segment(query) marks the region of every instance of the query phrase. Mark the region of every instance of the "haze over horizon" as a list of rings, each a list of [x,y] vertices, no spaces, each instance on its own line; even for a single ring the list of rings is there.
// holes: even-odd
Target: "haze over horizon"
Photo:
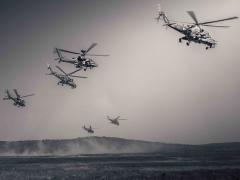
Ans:
[[[239,38],[240,27],[239,20],[220,23],[216,25],[230,25],[232,28],[205,28],[218,43],[216,49],[205,50],[205,46],[192,43],[188,48],[185,43],[179,44],[178,40],[182,35],[168,28],[163,27],[161,23],[157,24],[154,18],[157,12],[157,4],[161,1],[161,6],[170,19],[192,22],[186,11],[194,10],[200,22],[234,16],[240,17],[239,9],[240,2],[236,0],[213,0],[209,1],[185,0],[129,0],[91,0],[50,0],[35,1],[29,0],[2,0],[0,8],[0,19],[2,23],[0,30],[1,41],[0,50],[0,140],[59,139],[80,137],[89,135],[81,128],[84,124],[96,127],[96,136],[106,136],[172,143],[193,144],[200,144],[216,142],[236,142],[240,140],[240,98],[239,94],[240,84]],[[56,78],[44,74],[48,72],[46,64],[58,65],[68,72],[76,70],[72,65],[63,63],[59,64],[54,60],[53,48],[57,47],[77,51],[83,48],[87,48],[93,42],[99,43],[91,52],[111,55],[107,57],[94,57],[99,67],[87,72],[80,71],[79,75],[88,76],[88,79],[75,79],[78,87],[74,89],[58,86]],[[26,98],[27,106],[23,108],[14,107],[11,102],[3,101],[5,89],[11,90],[16,87],[21,94],[36,93],[33,97]],[[106,115],[113,116],[120,116],[129,120],[120,122],[120,127],[111,125],[106,119]]]

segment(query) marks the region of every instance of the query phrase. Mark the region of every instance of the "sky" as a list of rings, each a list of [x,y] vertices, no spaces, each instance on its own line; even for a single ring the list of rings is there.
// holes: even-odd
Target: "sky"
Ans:
[[[81,127],[85,124],[96,128],[95,135],[174,143],[199,144],[217,142],[233,142],[240,140],[240,70],[239,51],[240,43],[238,39],[240,30],[239,20],[220,23],[217,25],[231,25],[231,28],[206,28],[212,37],[218,41],[217,48],[206,51],[204,45],[192,44],[188,47],[183,43],[178,43],[181,34],[165,27],[153,20],[157,13],[157,5],[160,1],[162,9],[170,19],[192,22],[186,11],[194,10],[200,22],[233,16],[240,16],[239,10],[240,4],[239,0],[131,0],[41,0],[2,0],[0,8],[0,19],[2,23],[0,30],[0,92],[1,100],[5,95],[5,89],[11,90],[17,88],[20,94],[36,93],[33,97],[26,98],[27,106],[23,108],[14,107],[11,102],[0,100],[0,140],[56,139],[82,137],[89,136]],[[72,65],[63,63],[59,64],[53,60],[56,56],[53,52],[54,46],[75,51],[86,48],[93,42],[97,42],[98,46],[93,49],[92,53],[110,54],[110,57],[98,57],[94,59],[100,67],[86,72],[82,71],[76,74],[86,76],[88,79],[75,79],[78,86],[75,90],[68,87],[57,86],[57,78],[46,76],[47,70],[46,64],[58,65],[68,72],[76,70]],[[106,115],[113,116],[120,116],[128,120],[120,122],[119,127],[110,124],[106,119]]]

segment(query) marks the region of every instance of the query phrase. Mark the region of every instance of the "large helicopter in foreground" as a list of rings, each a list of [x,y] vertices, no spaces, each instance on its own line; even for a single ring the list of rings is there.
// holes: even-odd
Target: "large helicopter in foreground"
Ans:
[[[85,72],[87,69],[91,69],[99,66],[97,64],[93,59],[86,57],[89,56],[110,56],[105,54],[106,55],[92,54],[88,54],[88,52],[94,48],[97,44],[98,43],[94,43],[90,45],[90,47],[85,50],[83,49],[79,52],[75,52],[63,49],[57,48],[55,48],[55,52],[57,55],[59,57],[54,60],[58,60],[59,63],[63,62],[72,64],[77,68],[84,69]],[[78,55],[77,57],[70,59],[67,58],[63,56],[61,52],[63,52]]]
[[[85,125],[82,127],[85,131],[86,131],[91,134],[95,133],[94,132],[93,127],[92,129],[91,124],[88,129]]]
[[[188,47],[190,44],[190,42],[192,42],[206,45],[206,49],[213,48],[216,46],[217,42],[210,35],[207,31],[202,28],[203,26],[207,27],[226,28],[230,27],[231,26],[212,25],[210,24],[214,23],[236,19],[239,17],[230,17],[228,18],[215,20],[213,21],[199,22],[194,12],[192,11],[187,11],[187,12],[192,19],[193,19],[194,23],[188,23],[184,22],[185,25],[179,25],[180,22],[176,21],[169,20],[163,11],[162,12],[159,4],[158,11],[158,15],[155,19],[159,22],[161,20],[163,20],[165,24],[164,25],[164,26],[169,27],[179,32],[184,35],[183,37],[179,38],[179,40],[180,44],[183,40],[187,41],[186,44]]]
[[[118,116],[115,118],[110,118],[108,115],[107,118],[110,122],[111,123],[118,126],[120,125],[119,120],[128,120],[126,119],[120,119],[120,116]]]
[[[12,100],[14,102],[13,105],[19,107],[25,107],[26,105],[26,103],[24,99],[22,99],[30,96],[34,96],[34,94],[24,95],[25,96],[20,96],[17,90],[15,89],[13,90],[16,96],[17,97],[13,97],[10,93],[9,90],[6,90],[6,92],[7,96],[2,99],[5,100]]]
[[[58,68],[63,74],[58,73],[52,70],[51,66],[49,65],[47,65],[47,66],[50,71],[50,73],[45,75],[52,75],[56,77],[60,80],[57,84],[59,85],[60,83],[63,87],[63,85],[67,85],[73,87],[71,88],[76,88],[77,86],[74,82],[74,80],[70,77],[83,78],[88,78],[84,76],[78,76],[72,75],[75,73],[81,70],[79,69],[77,70],[67,74],[66,72],[62,70],[59,66],[56,66],[56,68]]]

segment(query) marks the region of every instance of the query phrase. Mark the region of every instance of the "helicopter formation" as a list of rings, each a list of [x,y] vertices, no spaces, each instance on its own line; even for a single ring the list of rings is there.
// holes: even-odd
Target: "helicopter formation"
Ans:
[[[122,120],[128,120],[126,119],[120,119],[120,116],[115,117],[117,118],[112,118],[108,116],[107,115],[107,120],[109,120],[111,124],[118,126],[120,125],[119,121]],[[89,128],[84,125],[82,128],[83,128],[83,131],[84,129],[87,133],[92,134],[94,133],[94,130],[90,124]]]
[[[99,56],[106,57],[110,55],[106,54],[89,54],[90,51],[97,46],[97,43],[92,43],[89,47],[85,49],[81,49],[80,52],[76,52],[64,49],[58,48],[54,48],[54,53],[58,55],[54,60],[58,61],[58,63],[64,63],[73,65],[77,69],[67,74],[60,66],[55,66],[61,73],[54,71],[50,64],[47,65],[47,68],[50,72],[45,75],[53,76],[58,79],[57,85],[65,86],[64,85],[71,87],[73,89],[77,88],[77,84],[75,83],[74,78],[88,78],[84,76],[74,75],[74,74],[82,70],[86,71],[98,67],[98,65],[91,57],[95,57]],[[168,27],[184,35],[183,37],[179,38],[179,42],[186,41],[186,45],[189,46],[191,42],[206,45],[206,49],[215,48],[217,41],[213,39],[207,31],[202,28],[203,26],[208,27],[226,28],[231,26],[211,25],[215,23],[232,20],[239,18],[235,16],[227,18],[210,21],[203,22],[199,22],[194,12],[195,11],[187,11],[188,15],[191,17],[194,22],[192,23],[184,23],[184,25],[180,25],[178,21],[169,20],[164,11],[162,11],[159,3],[158,10],[158,14],[156,18],[157,22],[162,21],[164,22],[164,26]],[[2,100],[9,100],[13,101],[13,105],[19,107],[25,107],[26,105],[25,98],[36,95],[34,94],[30,94],[21,96],[15,88],[14,91],[15,97],[6,89],[6,95]],[[118,116],[113,118],[107,116],[107,121],[113,125],[120,126],[120,121],[128,119],[122,119]],[[84,125],[82,128],[85,131],[90,134],[94,134],[95,130],[91,125],[88,127]],[[66,54],[72,54],[77,56],[73,58],[66,57]]]
[[[57,85],[65,85],[69,86],[73,89],[75,89],[77,86],[73,78],[88,78],[85,76],[72,75],[75,74],[77,72],[82,70],[82,68],[85,72],[87,69],[91,69],[99,66],[97,64],[93,59],[85,57],[88,56],[108,56],[110,55],[106,55],[88,54],[88,52],[98,45],[96,44],[98,43],[92,43],[86,50],[82,49],[79,53],[63,49],[58,48],[54,48],[54,53],[56,53],[58,57],[53,60],[58,60],[58,63],[64,62],[65,63],[73,64],[77,70],[73,71],[74,72],[67,73],[60,67],[56,65],[55,67],[60,71],[61,71],[62,74],[58,73],[52,69],[52,68],[49,63],[47,66],[47,67],[50,72],[50,73],[45,74],[48,75],[54,76],[59,79]],[[63,56],[62,52],[67,53],[76,54],[79,56],[71,59],[64,56]]]
[[[63,85],[70,86],[74,90],[77,86],[73,78],[88,78],[85,76],[73,75],[76,73],[82,70],[82,68],[85,72],[87,69],[91,69],[97,67],[98,67],[96,63],[93,59],[88,58],[85,56],[110,56],[108,55],[88,54],[89,51],[94,48],[97,44],[98,43],[92,43],[90,47],[85,50],[81,49],[81,53],[77,53],[75,52],[57,48],[56,47],[54,53],[56,53],[58,57],[59,58],[57,58],[53,60],[58,60],[59,63],[63,62],[68,63],[75,65],[76,70],[72,71],[74,72],[67,73],[60,67],[57,65],[55,66],[61,73],[54,71],[50,64],[47,64],[47,68],[50,72],[45,74],[51,76],[52,76],[56,77],[59,81],[58,80],[57,85],[65,86]],[[3,98],[3,100],[11,100],[14,102],[13,105],[19,107],[25,107],[26,105],[24,98],[31,96],[33,96],[36,94],[32,94],[21,96],[20,96],[18,92],[15,88],[14,91],[16,97],[15,97],[10,94],[9,90],[6,90],[6,97]],[[113,124],[119,126],[119,120],[127,120],[125,119],[120,119],[120,115],[115,118],[111,118],[107,115],[107,120],[108,120]],[[80,55],[79,56],[70,60],[62,55],[62,52],[76,54]],[[96,129],[93,129],[91,125],[87,128],[85,125],[81,128],[90,134],[94,134],[95,130]]]

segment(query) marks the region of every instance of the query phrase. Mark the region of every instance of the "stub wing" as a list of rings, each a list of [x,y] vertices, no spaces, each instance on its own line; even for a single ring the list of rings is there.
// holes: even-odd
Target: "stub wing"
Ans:
[[[74,60],[69,60],[64,58],[64,59],[61,60],[61,62],[69,63],[72,64],[76,64],[76,61]]]
[[[10,100],[10,98],[6,97],[4,97],[3,100]]]
[[[217,44],[217,42],[213,39],[210,38],[206,39],[199,39],[198,41],[202,44],[204,44],[212,48],[214,48]]]

